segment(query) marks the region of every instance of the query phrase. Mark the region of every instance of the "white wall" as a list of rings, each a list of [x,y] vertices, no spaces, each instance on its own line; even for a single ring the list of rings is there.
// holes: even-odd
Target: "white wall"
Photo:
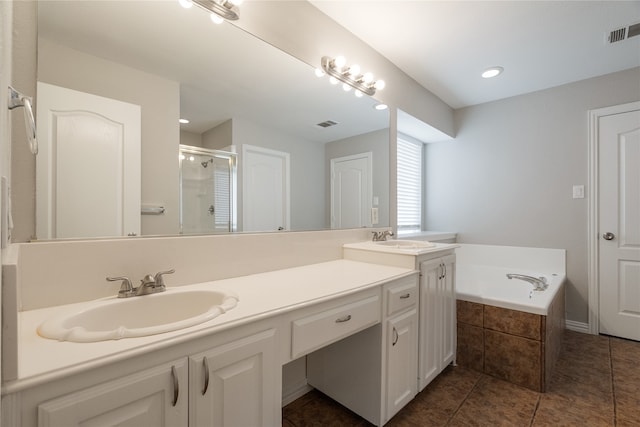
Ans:
[[[640,100],[640,67],[612,74],[529,94],[457,110],[455,114],[457,133],[454,141],[427,145],[426,155],[426,213],[428,230],[457,230],[458,242],[502,245],[558,248],[567,249],[567,319],[579,322],[588,322],[587,247],[587,199],[572,199],[572,185],[587,185],[588,169],[588,110]]]
[[[178,166],[179,128],[178,120],[180,112],[179,93],[179,83],[169,80],[56,44],[45,39],[38,39],[38,79],[44,82],[139,105],[141,106],[142,158],[142,205],[160,205],[166,208],[165,215],[142,215],[142,235],[173,234],[179,233],[179,206],[178,195],[179,179]]]
[[[390,171],[389,152],[389,128],[377,131],[368,133],[340,140],[335,141],[325,144],[325,167],[328,172],[330,169],[330,160],[336,158],[367,152],[372,152],[372,180],[373,196],[379,198],[379,226],[390,226],[389,211],[390,204],[389,193]],[[327,175],[325,195],[326,200],[325,213],[327,227],[330,227],[331,202],[330,191],[330,176]]]

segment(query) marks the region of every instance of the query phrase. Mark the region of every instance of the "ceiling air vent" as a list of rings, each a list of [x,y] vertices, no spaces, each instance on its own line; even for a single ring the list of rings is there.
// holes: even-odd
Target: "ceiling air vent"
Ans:
[[[328,120],[317,124],[317,126],[324,128],[326,128],[337,125],[339,123],[331,120]]]
[[[640,22],[626,27],[619,28],[611,31],[607,34],[607,40],[609,44],[611,44],[625,40],[632,37],[640,35]]]

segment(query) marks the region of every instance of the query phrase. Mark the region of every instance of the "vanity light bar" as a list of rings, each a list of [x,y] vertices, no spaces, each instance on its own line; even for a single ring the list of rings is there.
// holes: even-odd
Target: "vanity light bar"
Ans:
[[[219,16],[224,19],[232,21],[239,19],[239,11],[237,6],[232,1],[226,0],[214,1],[216,0],[191,0],[193,4],[195,4],[200,7],[206,10]],[[235,3],[240,3],[236,1]]]
[[[361,94],[365,94],[371,96],[375,95],[376,89],[380,90],[384,88],[385,84],[383,80],[374,81],[372,77],[371,73],[367,73],[361,74],[359,66],[355,66],[348,67],[344,66],[345,61],[343,57],[331,58],[325,55],[321,60],[321,67],[322,71],[330,76],[347,85],[346,91],[350,87],[356,89],[356,95]]]

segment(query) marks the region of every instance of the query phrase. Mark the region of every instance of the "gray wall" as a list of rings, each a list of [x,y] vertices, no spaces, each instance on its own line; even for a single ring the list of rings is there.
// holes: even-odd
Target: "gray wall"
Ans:
[[[562,248],[567,250],[567,271],[569,282],[567,290],[567,318],[585,324],[588,320],[587,246],[588,199],[572,199],[572,185],[584,185],[588,195],[588,110],[640,100],[640,67],[629,70],[512,98],[461,109],[455,112],[457,135],[454,141],[427,145],[426,155],[426,213],[428,229],[457,231],[459,242],[503,245]]]
[[[390,203],[389,196],[389,184],[390,180],[389,165],[389,128],[377,131],[368,133],[332,142],[325,144],[325,169],[329,174],[330,168],[330,160],[336,158],[348,156],[368,152],[372,152],[372,156],[373,196],[379,198],[379,222],[377,226],[382,227],[390,225],[389,212]],[[326,201],[325,209],[326,227],[330,227],[330,213],[331,209],[330,186],[330,176],[326,177],[326,191],[325,195]]]

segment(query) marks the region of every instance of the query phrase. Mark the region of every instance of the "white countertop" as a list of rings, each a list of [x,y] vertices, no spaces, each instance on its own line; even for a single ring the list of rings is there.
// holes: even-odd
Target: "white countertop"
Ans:
[[[460,247],[456,244],[442,243],[437,243],[433,242],[433,247],[399,247],[385,246],[376,242],[368,241],[362,242],[344,244],[343,248],[357,249],[375,252],[388,253],[395,254],[416,256]],[[398,239],[402,242],[411,241],[410,239]],[[420,241],[419,240],[415,243],[428,243],[430,242]],[[385,242],[393,243],[393,240],[389,240]]]
[[[385,282],[412,274],[415,270],[347,260],[337,260],[316,264],[235,278],[189,285],[193,289],[221,289],[233,291],[239,298],[238,306],[223,315],[204,323],[181,330],[151,336],[90,343],[61,342],[40,337],[35,330],[41,323],[50,317],[87,303],[79,303],[22,312],[18,314],[19,333],[18,344],[19,368],[17,380],[3,384],[3,394],[75,373],[101,366],[150,351],[155,350],[244,324],[377,286]]]

